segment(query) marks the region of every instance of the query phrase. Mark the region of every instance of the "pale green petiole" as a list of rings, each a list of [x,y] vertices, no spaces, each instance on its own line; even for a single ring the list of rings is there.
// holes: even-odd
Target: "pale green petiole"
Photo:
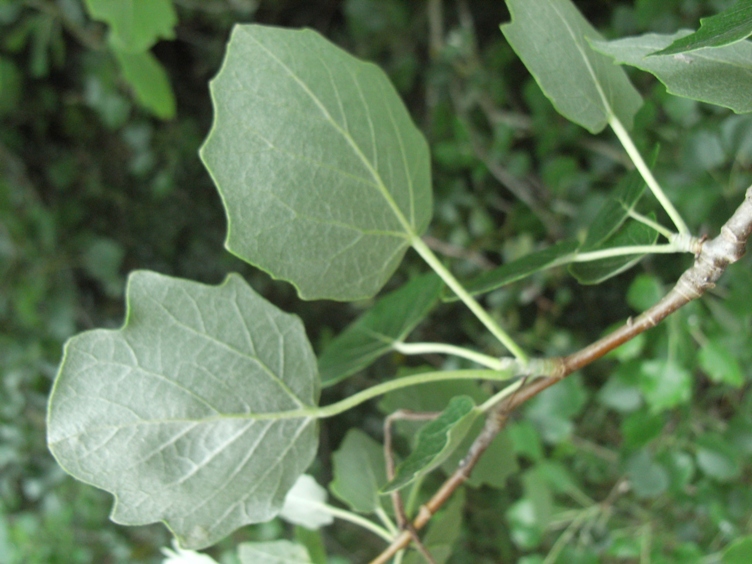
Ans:
[[[664,253],[662,254],[685,252],[683,249],[672,243],[661,245],[642,245],[618,247],[594,251],[580,253],[570,258],[567,262],[587,262],[620,256],[639,254]]]
[[[448,354],[468,359],[478,364],[494,370],[502,370],[507,368],[507,364],[497,358],[470,350],[462,347],[441,343],[407,343],[397,342],[391,347],[396,351],[406,355],[433,354]]]
[[[661,205],[672,220],[680,234],[689,234],[690,232],[687,226],[679,213],[667,197],[647,166],[632,140],[629,134],[623,125],[615,115],[611,114],[609,118],[609,123],[624,148],[637,169]]]
[[[350,522],[370,531],[382,538],[387,542],[391,542],[395,536],[391,532],[372,521],[352,512],[326,504],[327,503],[309,501],[308,503],[315,506],[336,518]]]
[[[521,348],[491,317],[465,289],[422,240],[415,236],[410,239],[410,243],[413,247],[428,264],[442,279],[450,288],[465,304],[485,326],[511,353],[520,363],[527,364],[528,356]]]
[[[633,210],[634,209],[628,209],[628,215],[634,219],[644,224],[653,229],[662,235],[667,239],[671,240],[674,235],[672,231],[655,221],[648,217]]]

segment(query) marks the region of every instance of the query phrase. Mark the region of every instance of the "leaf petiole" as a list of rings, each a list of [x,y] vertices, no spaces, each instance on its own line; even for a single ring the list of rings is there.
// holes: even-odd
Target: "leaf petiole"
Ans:
[[[675,225],[680,234],[689,234],[690,232],[686,224],[679,213],[667,197],[660,186],[634,144],[629,134],[620,121],[613,113],[609,117],[609,124],[623,146],[630,158],[650,189],[658,200]]]
[[[429,265],[487,328],[510,352],[520,363],[527,364],[528,356],[521,348],[490,316],[441,262],[426,244],[418,236],[413,236],[410,241],[412,246]]]
[[[437,353],[442,354],[448,354],[468,359],[478,364],[494,370],[504,370],[508,365],[498,358],[487,355],[458,346],[441,343],[411,343],[395,342],[392,347],[396,351],[406,355],[413,355]]]

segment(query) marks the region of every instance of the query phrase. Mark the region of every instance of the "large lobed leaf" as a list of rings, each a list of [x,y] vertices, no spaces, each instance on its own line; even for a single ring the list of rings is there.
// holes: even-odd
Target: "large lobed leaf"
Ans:
[[[649,34],[611,41],[592,41],[593,48],[614,58],[615,62],[634,66],[653,74],[666,86],[668,93],[729,108],[738,114],[752,111],[752,58],[752,42],[741,41],[721,47],[706,48],[673,55],[652,55],[657,51],[668,46],[678,39],[688,35],[690,31],[682,30],[672,35]]]
[[[569,0],[506,0],[513,19],[511,23],[501,26],[502,32],[559,113],[593,133],[601,131],[608,123],[611,116],[616,116],[627,128],[631,128],[633,118],[642,103],[641,97],[632,85],[623,70],[613,65],[609,59],[590,48],[587,39],[601,39],[600,35]]]
[[[394,343],[403,340],[430,311],[436,303],[443,286],[441,279],[431,272],[415,278],[400,288],[378,300],[372,308],[350,325],[328,345],[319,358],[318,365],[323,387],[330,386],[368,366],[378,358],[391,350]]]
[[[374,296],[395,270],[413,238],[426,230],[432,212],[428,144],[413,122],[387,76],[375,65],[359,61],[311,30],[288,30],[245,24],[234,29],[222,69],[211,84],[216,121],[200,153],[223,198],[229,222],[226,246],[230,251],[274,276],[291,282],[305,299],[325,298],[351,300]]]
[[[126,323],[120,330],[93,330],[74,337],[66,344],[64,358],[51,395],[48,416],[48,445],[61,466],[76,478],[113,493],[117,497],[111,519],[131,526],[163,520],[187,549],[207,547],[246,523],[267,521],[279,512],[288,491],[313,459],[318,444],[315,420],[309,417],[279,417],[279,413],[315,406],[320,395],[314,355],[299,318],[282,312],[259,296],[238,275],[231,275],[217,288],[142,271],[133,273],[128,282]]]

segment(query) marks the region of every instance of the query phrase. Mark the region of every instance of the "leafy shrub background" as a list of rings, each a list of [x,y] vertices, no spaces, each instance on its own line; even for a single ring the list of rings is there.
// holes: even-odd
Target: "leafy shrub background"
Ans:
[[[222,250],[225,222],[219,199],[196,154],[212,119],[207,84],[218,68],[231,24],[244,21],[315,28],[352,53],[380,64],[389,74],[431,143],[436,213],[428,234],[448,243],[456,274],[466,276],[529,252],[540,244],[583,232],[624,168],[616,143],[607,133],[594,138],[556,114],[497,30],[509,17],[502,1],[444,2],[444,33],[433,34],[436,2],[350,0],[343,2],[176,1],[175,39],[157,42],[150,51],[164,67],[176,99],[176,118],[165,120],[133,90],[106,38],[107,31],[77,0],[11,0],[0,4],[0,439],[0,551],[12,562],[157,562],[170,537],[162,526],[126,529],[107,522],[112,497],[67,478],[48,454],[43,436],[46,400],[64,340],[78,330],[122,324],[124,275],[141,268],[217,284],[228,270],[242,273],[255,288],[283,310],[298,312],[318,349],[360,312],[358,305],[298,301],[292,288],[251,269]],[[719,551],[738,536],[751,533],[752,408],[748,392],[752,354],[752,273],[748,258],[726,274],[715,294],[682,310],[645,337],[615,352],[615,362],[600,362],[531,401],[508,430],[520,466],[501,491],[467,489],[463,523],[452,530],[460,547],[452,562],[516,560],[523,554],[558,555],[560,562],[628,561],[650,553],[654,562],[693,562]],[[714,234],[752,180],[752,118],[668,95],[650,75],[634,72],[633,79],[646,98],[633,133],[644,152],[661,143],[656,170],[673,202],[692,224]],[[653,259],[601,286],[582,286],[558,269],[494,292],[484,301],[531,350],[558,355],[593,340],[607,327],[649,306],[687,265],[687,258]],[[672,1],[660,2],[577,2],[588,19],[608,37],[697,26],[698,17],[717,13],[729,2]],[[424,339],[476,344],[486,339],[472,319],[446,306],[421,331]],[[356,426],[379,438],[382,413],[375,404],[322,423],[322,461],[340,445],[346,428]],[[325,532],[328,551],[357,561],[374,550],[373,539],[344,524]],[[229,550],[241,540],[306,534],[277,521],[241,530],[211,552],[230,561]],[[323,404],[378,378],[379,365],[325,395]],[[410,253],[396,276],[400,280],[423,268]],[[380,365],[410,369],[414,361],[394,355]],[[327,484],[332,469],[319,462],[311,470]]]

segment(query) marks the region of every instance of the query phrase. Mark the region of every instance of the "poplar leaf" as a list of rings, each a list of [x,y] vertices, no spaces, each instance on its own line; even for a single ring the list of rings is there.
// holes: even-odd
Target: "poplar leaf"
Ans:
[[[242,543],[238,548],[238,553],[240,564],[313,564],[305,547],[287,540],[276,540],[278,541],[264,542]]]
[[[752,42],[742,41],[721,47],[707,48],[671,55],[650,55],[689,33],[686,29],[671,35],[649,34],[611,41],[592,41],[593,48],[613,58],[617,63],[631,65],[655,75],[666,87],[669,93],[679,96],[729,108],[737,113],[752,112],[752,98],[749,94],[752,89]]]
[[[50,400],[48,415],[48,446],[62,467],[76,478],[115,494],[116,500],[111,519],[118,523],[136,526],[163,520],[186,549],[206,548],[244,524],[267,521],[278,514],[288,491],[314,458],[318,443],[315,418],[283,416],[287,412],[316,407],[319,391],[315,359],[299,318],[281,311],[256,294],[238,275],[230,275],[221,286],[208,286],[140,270],[129,277],[126,321],[122,329],[86,331],[68,341]]]
[[[432,210],[429,150],[427,144],[384,72],[374,65],[356,59],[311,30],[292,30],[243,24],[234,28],[221,71],[210,84],[216,119],[200,154],[221,194],[228,216],[227,248],[242,259],[295,286],[303,299],[357,300],[374,296],[395,271],[411,241],[427,228]]]
[[[175,116],[176,104],[173,92],[165,69],[153,54],[148,52],[131,53],[113,48],[113,52],[120,65],[123,77],[131,87],[135,98],[141,106],[160,119],[170,119]]]
[[[307,474],[302,474],[297,480],[286,496],[279,516],[290,523],[304,527],[311,530],[315,530],[332,523],[334,519],[331,513],[323,505],[327,500],[327,492],[313,477]]]
[[[110,26],[111,33],[109,40],[114,47],[120,50],[135,53],[143,52],[149,49],[160,39],[172,39],[174,35],[174,28],[177,23],[177,15],[173,6],[171,0],[86,0],[86,6],[93,19],[105,22]]]
[[[503,34],[560,114],[587,129],[592,133],[597,133],[606,127],[611,116],[615,116],[630,130],[633,118],[642,103],[641,97],[632,85],[623,70],[613,65],[609,59],[591,48],[587,41],[603,39],[569,0],[506,0],[513,22],[500,26]]]
[[[350,429],[339,448],[332,456],[334,478],[329,487],[333,494],[348,505],[353,510],[362,513],[372,513],[382,506],[380,499],[380,488],[387,482],[383,447],[369,436],[359,429]]]
[[[420,476],[429,472],[441,464],[454,450],[458,446],[469,430],[473,422],[480,412],[471,398],[467,396],[459,396],[452,399],[443,412],[434,420],[426,424],[418,433],[415,447],[411,453],[395,470],[395,477],[382,488],[382,493],[387,493],[403,488]]]
[[[319,358],[318,365],[323,387],[332,385],[368,366],[378,358],[391,350],[394,343],[403,340],[428,314],[438,300],[443,284],[439,277],[432,273],[415,278],[400,288],[379,299],[371,309],[351,324],[328,345]]]
[[[652,55],[667,55],[688,52],[707,47],[719,47],[740,41],[752,34],[752,0],[739,0],[735,5],[714,16],[700,19],[701,26],[699,30],[691,34],[676,40],[666,48],[651,54]]]

